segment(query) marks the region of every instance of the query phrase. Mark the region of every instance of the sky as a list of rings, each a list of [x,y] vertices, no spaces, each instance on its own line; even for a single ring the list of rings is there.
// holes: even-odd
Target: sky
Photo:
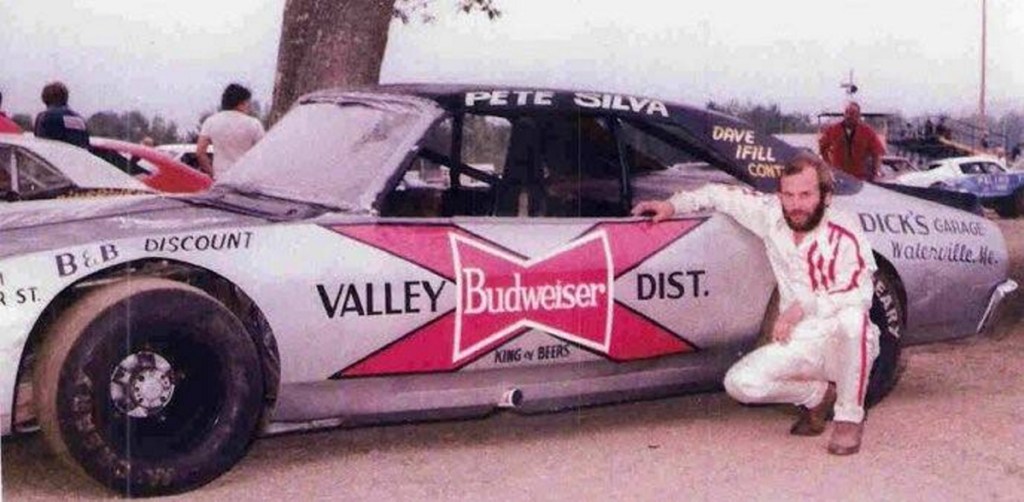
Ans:
[[[968,114],[979,107],[981,0],[690,0],[496,0],[504,14],[497,20],[457,13],[455,0],[434,0],[429,8],[435,22],[392,23],[381,78],[385,82],[447,81],[582,88],[639,94],[703,106],[708,100],[780,104],[784,111],[813,113],[841,108],[845,96],[839,86],[852,69],[864,111]],[[201,113],[216,109],[222,88],[232,80],[248,85],[265,107],[270,103],[284,0],[0,0],[0,89],[4,94],[4,112],[35,114],[43,108],[38,93],[46,82],[60,78],[71,88],[71,107],[86,116],[101,110],[137,110],[174,119],[184,131],[195,127]],[[1024,0],[988,0],[988,112],[1024,111]]]

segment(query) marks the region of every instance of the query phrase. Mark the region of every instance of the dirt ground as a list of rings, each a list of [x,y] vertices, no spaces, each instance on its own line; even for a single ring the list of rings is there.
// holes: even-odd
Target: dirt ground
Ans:
[[[578,496],[586,500],[769,500],[792,499],[865,500],[1024,500],[1024,294],[1018,294],[992,333],[956,342],[915,347],[907,350],[908,368],[896,390],[870,413],[862,453],[843,459],[825,453],[826,438],[793,438],[786,433],[793,417],[782,407],[743,407],[719,392],[537,416],[502,414],[480,420],[327,431],[258,440],[239,466],[211,484],[176,500],[560,500]],[[110,494],[58,464],[45,450],[40,436],[3,441],[3,500],[100,499]],[[1000,222],[1011,251],[1012,276],[1024,285],[1024,219]]]

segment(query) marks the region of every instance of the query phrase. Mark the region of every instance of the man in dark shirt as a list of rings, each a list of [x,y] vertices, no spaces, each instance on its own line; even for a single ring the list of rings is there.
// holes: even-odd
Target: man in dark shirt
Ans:
[[[37,137],[52,139],[69,143],[87,149],[90,143],[85,120],[67,106],[69,93],[67,87],[62,83],[58,81],[49,83],[43,88],[41,96],[47,109],[36,117],[34,131]]]

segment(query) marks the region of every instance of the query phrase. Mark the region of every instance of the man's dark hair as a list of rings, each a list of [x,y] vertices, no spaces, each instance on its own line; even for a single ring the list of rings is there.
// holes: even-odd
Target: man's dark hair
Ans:
[[[67,87],[61,81],[54,81],[44,86],[41,95],[42,100],[47,107],[63,106],[67,106],[69,94]]]
[[[225,89],[222,94],[221,105],[221,110],[232,110],[251,98],[251,93],[249,89],[239,84],[231,83]]]
[[[810,168],[815,170],[817,175],[819,189],[821,193],[822,197],[834,191],[834,179],[830,167],[816,154],[806,151],[800,151],[786,163],[779,178],[795,175],[800,173],[806,169]]]

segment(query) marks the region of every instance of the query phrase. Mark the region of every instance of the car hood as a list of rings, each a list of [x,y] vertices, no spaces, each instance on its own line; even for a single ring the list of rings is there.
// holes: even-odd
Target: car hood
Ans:
[[[183,229],[198,229],[231,225],[250,225],[267,223],[266,219],[243,215],[233,212],[188,204],[188,199],[147,195],[30,201],[0,205],[0,258],[20,254],[41,251],[102,240],[176,231]]]

